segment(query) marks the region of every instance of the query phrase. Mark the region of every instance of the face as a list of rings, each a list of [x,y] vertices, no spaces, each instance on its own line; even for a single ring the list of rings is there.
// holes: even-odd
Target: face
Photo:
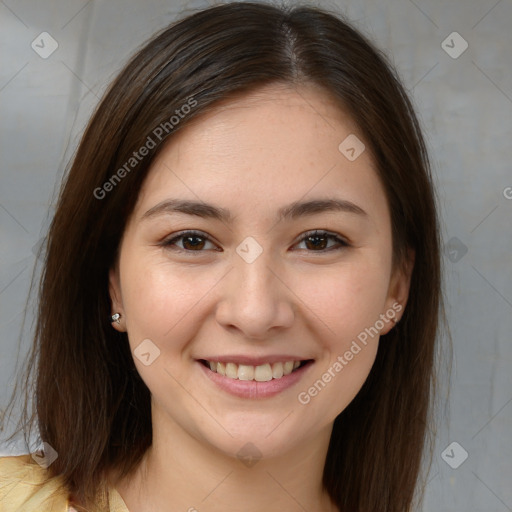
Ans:
[[[377,352],[379,335],[388,332],[403,312],[408,294],[410,269],[393,273],[390,213],[368,147],[357,158],[338,147],[351,134],[363,139],[355,123],[321,89],[305,87],[295,90],[273,84],[251,94],[226,101],[214,111],[200,116],[177,133],[152,164],[122,239],[119,259],[109,278],[113,312],[121,312],[122,322],[114,327],[127,332],[137,369],[152,394],[153,422],[182,429],[204,445],[234,456],[247,441],[253,443],[264,457],[283,454],[330,427],[338,414],[352,401],[369,374]],[[177,201],[200,202],[198,207],[177,207]],[[339,201],[338,208],[325,208],[328,200]]]

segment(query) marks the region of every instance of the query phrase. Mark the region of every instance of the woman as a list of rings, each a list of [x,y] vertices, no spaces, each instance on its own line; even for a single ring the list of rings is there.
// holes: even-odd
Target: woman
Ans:
[[[318,8],[237,2],[205,9],[171,25],[142,47],[115,79],[88,124],[63,187],[49,233],[31,367],[36,379],[32,425],[38,428],[45,452],[0,460],[2,510],[118,510],[136,512],[155,510],[235,510],[410,511],[421,498],[420,468],[429,434],[438,317],[442,312],[438,223],[426,149],[414,111],[394,71],[377,49],[338,16]]]

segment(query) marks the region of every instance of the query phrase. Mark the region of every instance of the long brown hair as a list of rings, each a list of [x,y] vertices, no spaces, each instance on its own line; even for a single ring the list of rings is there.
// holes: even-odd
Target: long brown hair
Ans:
[[[115,261],[122,234],[151,163],[166,141],[200,114],[215,108],[217,102],[271,83],[319,85],[352,115],[372,152],[387,197],[392,219],[393,259],[396,267],[403,264],[408,247],[416,252],[407,307],[399,324],[384,336],[368,379],[350,405],[336,417],[324,469],[323,485],[342,511],[406,512],[412,508],[431,431],[438,323],[445,310],[442,304],[440,246],[436,202],[427,152],[417,117],[395,70],[385,56],[338,14],[316,7],[297,5],[288,7],[249,2],[233,2],[201,10],[171,24],[142,46],[113,81],[89,121],[60,192],[57,208],[47,238],[47,250],[40,284],[37,321],[25,386],[35,377],[35,392],[25,404],[25,422],[38,428],[42,440],[50,444],[60,455],[47,471],[62,476],[71,493],[90,506],[106,472],[114,468],[126,475],[135,468],[152,441],[149,391],[137,373],[125,334],[111,329],[108,272]],[[147,151],[144,157],[129,160],[145,144]],[[35,411],[27,413],[31,401]]]

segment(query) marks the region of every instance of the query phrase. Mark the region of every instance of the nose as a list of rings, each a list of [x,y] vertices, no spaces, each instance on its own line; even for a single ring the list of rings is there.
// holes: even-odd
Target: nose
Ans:
[[[271,251],[264,251],[254,261],[250,262],[237,254],[233,256],[233,267],[223,281],[220,302],[216,311],[217,322],[225,328],[238,330],[245,339],[264,340],[293,325],[296,307],[294,302],[295,296],[286,283],[284,271],[279,264],[272,260]]]

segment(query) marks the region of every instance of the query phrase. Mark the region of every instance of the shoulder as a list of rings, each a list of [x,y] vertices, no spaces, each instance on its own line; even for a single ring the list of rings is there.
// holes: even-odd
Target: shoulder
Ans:
[[[49,512],[67,512],[68,492],[60,477],[51,477],[46,470],[32,459],[31,454],[14,456],[0,457],[0,512],[39,512],[43,510]]]

